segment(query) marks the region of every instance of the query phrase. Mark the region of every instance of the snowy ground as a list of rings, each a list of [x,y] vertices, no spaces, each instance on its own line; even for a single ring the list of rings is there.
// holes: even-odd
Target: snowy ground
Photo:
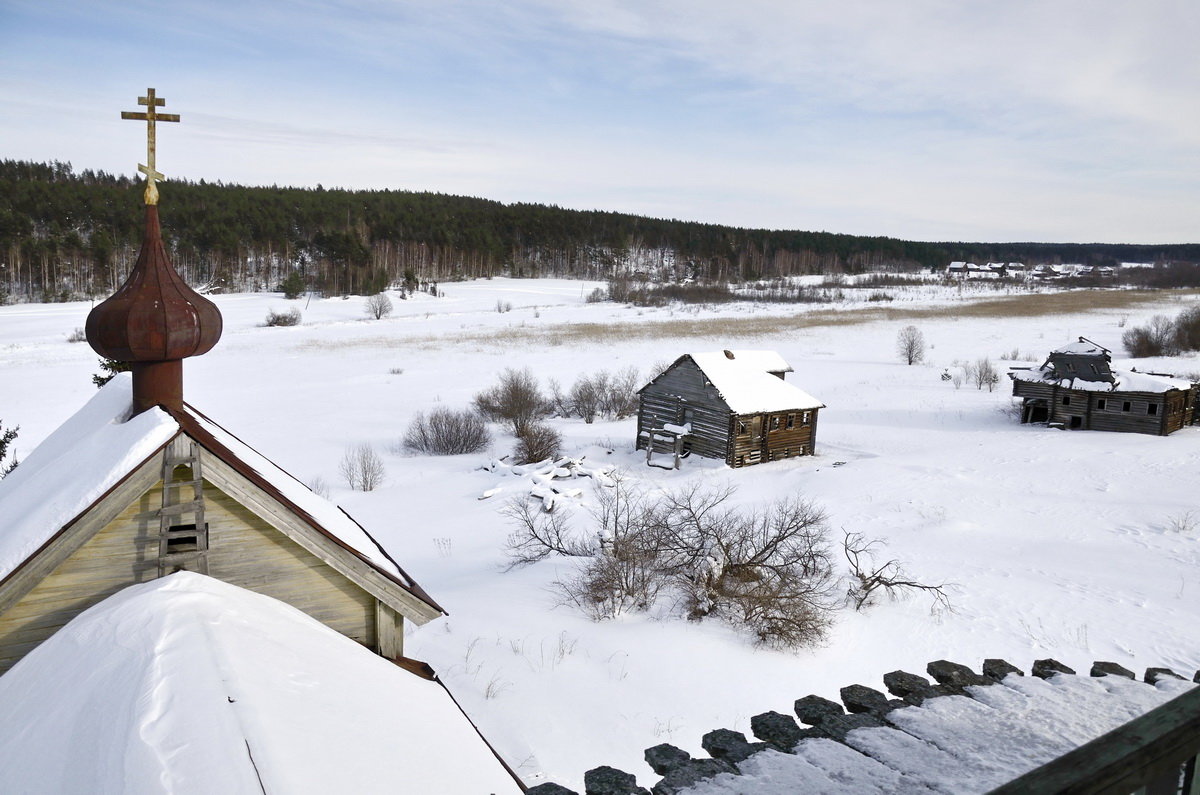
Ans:
[[[1029,363],[1082,334],[1121,354],[1121,326],[1180,311],[1197,297],[1163,294],[1161,301],[1035,317],[981,317],[965,310],[996,294],[887,288],[907,314],[889,319],[876,304],[700,308],[643,310],[584,301],[596,284],[574,281],[497,279],[441,285],[446,297],[414,296],[383,321],[367,320],[361,298],[287,302],[272,294],[218,296],[226,334],[213,352],[185,364],[185,398],[302,480],[324,479],[333,497],[371,530],[451,615],[410,633],[406,652],[433,664],[502,752],[532,784],[545,777],[579,789],[585,769],[607,763],[652,778],[640,755],[646,746],[669,741],[698,754],[701,734],[720,726],[748,732],[749,717],[770,709],[787,712],[793,699],[812,693],[836,698],[838,688],[855,682],[880,687],[882,674],[898,668],[922,673],[926,662],[943,657],[976,666],[985,657],[1003,657],[1021,666],[1048,655],[1084,671],[1097,658],[1138,669],[1162,665],[1191,673],[1200,667],[1200,512],[1193,479],[1200,427],[1167,437],[1059,431],[1021,425],[1011,416],[1008,379],[993,394],[939,378],[952,362],[1021,351]],[[439,405],[462,408],[506,366],[527,367],[568,387],[578,375],[633,366],[643,373],[686,352],[730,348],[775,348],[795,367],[787,379],[822,400],[817,456],[732,470],[713,462],[688,459],[680,473],[647,468],[633,448],[634,423],[553,419],[571,453],[595,465],[617,465],[631,478],[671,488],[695,480],[737,486],[737,499],[750,505],[797,493],[825,506],[835,535],[843,528],[887,541],[887,551],[922,580],[953,583],[954,612],[934,615],[921,595],[858,613],[843,611],[824,646],[795,653],[759,649],[729,627],[640,614],[598,624],[557,603],[548,585],[573,564],[560,558],[504,573],[504,500],[529,488],[520,478],[480,470],[488,454],[433,459],[403,455],[396,446],[414,413]],[[0,422],[21,425],[16,454],[27,452],[94,394],[95,354],[67,336],[84,323],[88,303],[0,306]],[[371,493],[351,492],[338,477],[338,462],[348,445],[373,442],[387,465],[386,486]],[[895,355],[896,333],[913,322],[930,343],[927,364],[907,367]],[[304,313],[299,328],[262,327],[267,311],[291,306]],[[1133,363],[1148,369],[1200,372],[1200,360],[1185,358]],[[498,432],[493,454],[509,453],[514,440]],[[806,327],[794,319],[799,311],[821,321]]]

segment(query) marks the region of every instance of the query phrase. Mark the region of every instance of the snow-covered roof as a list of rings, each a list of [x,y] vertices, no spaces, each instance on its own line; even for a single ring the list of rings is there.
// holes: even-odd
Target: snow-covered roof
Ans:
[[[1015,369],[1010,371],[1010,377],[1021,381],[1052,384],[1076,390],[1104,392],[1125,392],[1164,393],[1173,389],[1186,390],[1192,386],[1187,380],[1165,376],[1114,369],[1110,370],[1115,380],[1111,384],[1107,381],[1088,381],[1081,378],[1056,378],[1053,369],[1047,366],[1043,368],[1025,369]]]
[[[731,410],[738,414],[824,408],[823,403],[802,390],[771,374],[768,370],[792,370],[785,361],[774,351],[733,351],[734,359],[728,358],[723,351],[688,354],[713,385]]]
[[[1108,352],[1108,350],[1088,340],[1080,339],[1057,348],[1052,352],[1057,353],[1080,355],[1100,355]]]
[[[124,590],[83,612],[0,678],[0,791],[51,793],[93,792],[250,793],[411,792],[518,793],[520,789],[440,683],[407,672],[287,604],[199,574],[181,572]]]
[[[9,476],[0,481],[0,581],[4,580],[56,534],[163,447],[182,430],[274,494],[330,537],[430,604],[437,606],[358,523],[344,512],[189,405],[173,415],[157,407],[130,418],[133,380],[127,372],[114,377],[88,403],[29,454]]]
[[[802,729],[785,713],[764,713],[751,720],[752,729],[761,742],[747,742],[743,734],[723,729],[706,735],[702,744],[715,759],[691,759],[685,751],[665,744],[646,750],[647,759],[663,778],[661,790],[689,795],[786,794],[801,792],[906,793],[984,793],[1053,760],[1191,690],[1196,685],[1154,668],[1147,672],[1147,682],[1137,682],[1131,672],[1109,663],[1096,663],[1090,676],[1080,676],[1053,660],[1037,661],[1032,676],[1025,676],[1002,660],[989,660],[982,676],[963,666],[941,661],[929,664],[929,672],[939,683],[903,671],[886,675],[884,681],[893,696],[856,684],[841,690],[848,714],[835,702],[812,695],[795,702],[795,713],[809,728]]]
[[[179,430],[177,423],[161,409],[149,410],[130,419],[132,381],[128,372],[117,376],[21,461],[19,466],[0,482],[0,582],[33,554],[58,531],[78,516],[156,451],[165,445]]]

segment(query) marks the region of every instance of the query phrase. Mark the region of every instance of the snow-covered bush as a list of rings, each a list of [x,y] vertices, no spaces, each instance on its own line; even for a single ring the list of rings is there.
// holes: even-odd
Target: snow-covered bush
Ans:
[[[562,439],[561,434],[549,425],[541,422],[532,422],[523,426],[521,430],[517,435],[517,445],[514,451],[514,458],[517,464],[524,464],[538,462],[559,457],[561,450]]]
[[[483,419],[477,412],[470,410],[456,410],[442,407],[433,410],[427,415],[418,412],[407,430],[403,440],[403,446],[406,450],[434,455],[453,455],[478,452],[490,444],[491,436]]]
[[[281,312],[277,312],[269,309],[265,321],[265,325],[269,327],[284,326],[295,326],[300,324],[302,318],[301,313],[298,309],[292,308]]]
[[[8,454],[8,449],[11,443],[16,439],[19,430],[19,426],[5,430],[0,422],[0,478],[6,475],[14,469],[18,464],[15,453],[11,462],[6,466],[4,466],[4,460]]]

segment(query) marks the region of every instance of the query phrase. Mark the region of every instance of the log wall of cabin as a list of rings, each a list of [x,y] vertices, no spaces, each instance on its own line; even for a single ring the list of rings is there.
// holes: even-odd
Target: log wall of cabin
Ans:
[[[1191,391],[1174,390],[1166,393],[1092,391],[1070,389],[1049,384],[1014,380],[1013,394],[1026,400],[1039,399],[1046,401],[1050,423],[1060,423],[1069,429],[1073,418],[1078,418],[1078,428],[1083,429],[1164,435],[1184,427],[1190,414]]]
[[[369,646],[376,645],[377,601],[312,554],[265,523],[227,495],[205,482],[204,496],[209,537],[208,575],[287,602],[341,633]],[[134,501],[0,615],[0,674],[81,612],[128,586],[158,578],[158,510],[161,506],[161,482]],[[402,619],[385,611],[389,620],[387,651],[399,656],[402,644]]]
[[[735,416],[732,425],[732,449],[728,460],[729,466],[737,467],[755,463],[814,454],[817,409]],[[760,437],[756,439],[752,431],[755,418],[760,418],[762,430]],[[792,421],[792,428],[787,428],[789,416]],[[756,462],[753,455],[756,451],[759,455]],[[743,425],[747,432],[741,432]]]
[[[647,433],[666,424],[682,424],[685,409],[691,409],[692,436],[689,440],[691,452],[706,457],[722,459],[727,458],[730,411],[699,368],[688,358],[663,373],[641,391],[639,404],[637,449],[644,449],[647,443]]]

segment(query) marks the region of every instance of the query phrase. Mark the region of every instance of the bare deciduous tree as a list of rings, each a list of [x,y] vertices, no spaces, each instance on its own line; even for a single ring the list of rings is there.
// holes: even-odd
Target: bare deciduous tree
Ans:
[[[385,473],[384,464],[370,444],[364,443],[347,449],[339,465],[339,472],[346,479],[349,486],[353,489],[364,491],[371,491],[382,485]]]
[[[536,379],[528,367],[521,370],[509,368],[501,373],[499,381],[496,385],[475,395],[472,403],[484,416],[494,421],[505,422],[510,425],[514,434],[520,436],[526,426],[548,415],[552,408],[541,392]]]
[[[915,325],[910,325],[901,329],[898,334],[896,344],[898,356],[907,364],[912,365],[922,361],[925,355],[926,345],[923,334]]]
[[[368,297],[365,302],[365,311],[368,316],[378,320],[391,314],[394,308],[393,304],[389,298],[385,293],[382,292]]]
[[[858,611],[870,605],[879,593],[884,593],[894,599],[906,591],[924,591],[933,598],[932,610],[936,612],[943,610],[952,610],[945,583],[934,585],[923,583],[911,578],[904,570],[899,561],[893,558],[881,564],[877,564],[875,550],[883,546],[883,541],[869,540],[861,533],[844,532],[843,550],[850,567],[849,585],[847,591],[847,601]]]

